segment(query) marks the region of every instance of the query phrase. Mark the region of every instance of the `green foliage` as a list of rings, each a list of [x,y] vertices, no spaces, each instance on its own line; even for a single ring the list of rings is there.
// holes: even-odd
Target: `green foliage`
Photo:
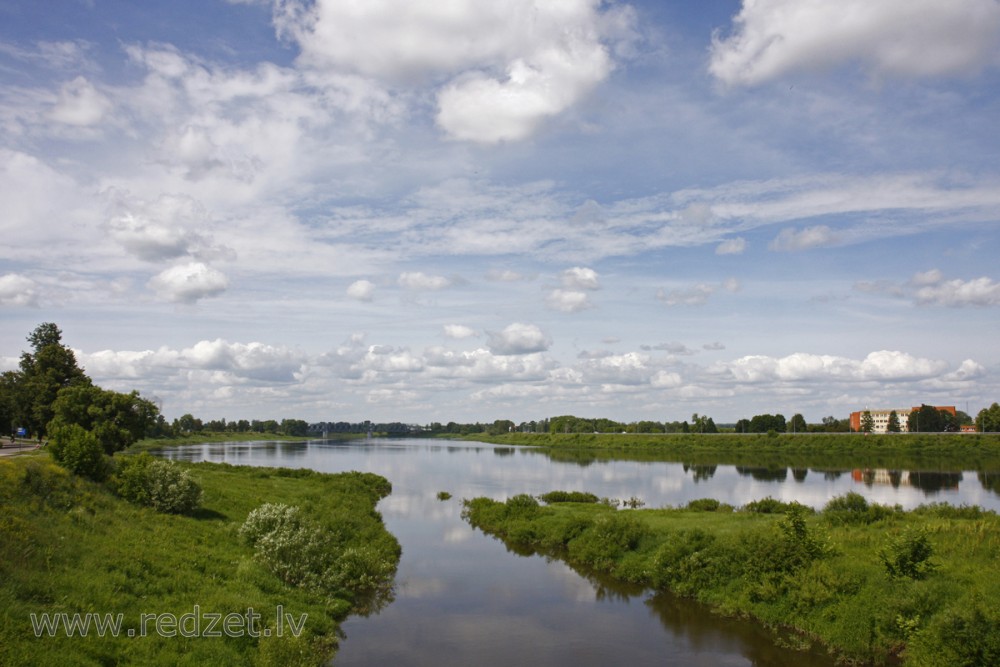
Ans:
[[[61,427],[52,435],[49,445],[50,452],[56,461],[75,474],[97,481],[102,481],[107,478],[111,467],[105,458],[102,447],[96,436],[78,425],[73,424]]]
[[[958,605],[933,620],[927,630],[915,635],[912,649],[907,651],[907,656],[913,664],[924,666],[947,665],[951,667],[976,667],[1000,664],[1000,616],[995,605],[973,600],[968,604]]]
[[[855,492],[850,492],[844,495],[836,497],[830,500],[823,509],[823,515],[831,524],[869,524],[897,516],[903,509],[898,506],[892,507],[868,502],[863,496]]]
[[[865,410],[861,417],[861,431],[865,433],[872,433],[874,429],[874,418],[869,410]]]
[[[65,425],[76,424],[94,433],[101,443],[105,453],[110,455],[129,446],[146,435],[147,430],[155,424],[159,413],[158,408],[151,402],[142,398],[134,391],[128,394],[105,390],[89,384],[81,384],[60,389],[52,406],[53,417],[48,426],[50,433]]]
[[[995,402],[988,408],[983,408],[978,414],[976,419],[977,429],[981,432],[996,432],[1000,431],[1000,404]]]
[[[695,511],[716,512],[732,512],[734,507],[711,498],[704,498],[690,501],[687,505],[687,509]]]
[[[174,462],[161,459],[155,459],[146,452],[136,456],[126,457],[118,462],[118,468],[111,481],[116,492],[125,499],[138,504],[151,507],[159,512],[178,514],[189,513],[197,509],[202,497],[202,490],[186,470],[182,469]]]
[[[895,410],[892,410],[889,415],[886,430],[890,433],[898,433],[902,430],[900,421],[899,416]]]
[[[438,500],[442,501],[446,501],[452,498],[452,493],[445,491],[439,491],[436,496]]]
[[[787,502],[780,501],[768,496],[768,497],[747,503],[743,508],[744,511],[753,513],[764,514],[783,514],[794,507],[799,508],[808,513],[812,513],[812,509],[795,501]]]
[[[375,504],[389,482],[370,473],[332,474],[208,464],[181,466],[195,474],[205,489],[205,506],[193,515],[165,515],[130,503],[109,492],[106,487],[70,473],[43,453],[0,459],[0,661],[3,666],[131,664],[152,665],[329,665],[337,643],[338,625],[352,609],[370,609],[390,598],[348,590],[346,584],[367,585],[373,577],[390,583],[400,549],[375,512]],[[308,614],[302,637],[284,637],[200,638],[195,641],[161,637],[127,638],[35,637],[29,618],[31,613],[84,613],[101,610],[121,612],[127,621],[148,612],[190,613],[193,600],[206,612],[241,613],[249,606],[264,614],[279,605],[297,617]],[[320,593],[285,584],[254,557],[238,534],[238,527],[263,498],[302,509],[316,525],[341,527],[334,568],[342,568],[337,591]]]
[[[595,495],[589,492],[571,491],[552,491],[541,495],[540,494],[539,499],[548,504],[573,502],[576,503],[597,503],[600,499]]]
[[[910,530],[890,539],[888,544],[879,549],[878,557],[890,577],[897,578],[922,579],[935,570],[937,565],[930,561],[933,554],[933,547],[926,532],[922,530]]]
[[[635,549],[642,537],[648,534],[648,527],[630,513],[618,512],[607,512],[596,517],[590,527],[568,543],[568,552],[571,559],[599,568],[613,570],[617,561],[626,552]]]

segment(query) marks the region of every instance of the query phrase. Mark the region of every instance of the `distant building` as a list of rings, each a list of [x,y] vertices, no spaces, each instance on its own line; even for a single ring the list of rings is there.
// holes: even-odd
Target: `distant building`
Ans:
[[[860,432],[862,428],[862,419],[865,412],[869,412],[873,419],[873,433],[887,433],[890,413],[895,411],[899,420],[900,432],[910,432],[908,423],[910,412],[919,410],[920,406],[909,408],[903,408],[867,410],[852,412],[850,416],[850,427],[853,432]],[[934,406],[938,411],[943,410],[955,416],[957,412],[955,406]]]

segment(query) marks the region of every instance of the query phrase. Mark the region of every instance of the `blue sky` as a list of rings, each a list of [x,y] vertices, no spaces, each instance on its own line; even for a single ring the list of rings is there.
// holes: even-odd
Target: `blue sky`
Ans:
[[[1000,3],[995,0],[759,0],[755,2],[421,1],[202,0],[161,3],[62,0],[0,4],[0,343],[0,366],[13,369],[29,332],[42,321],[57,322],[88,373],[103,387],[142,391],[171,417],[430,421],[527,420],[568,413],[622,419],[680,420],[698,412],[724,422],[764,412],[844,417],[854,409],[938,403],[974,412],[1000,398],[1000,278],[995,257],[1000,246]]]

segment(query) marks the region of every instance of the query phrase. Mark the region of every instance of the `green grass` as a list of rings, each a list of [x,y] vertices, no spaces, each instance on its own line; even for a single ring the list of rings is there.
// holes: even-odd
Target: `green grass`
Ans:
[[[772,437],[765,434],[548,434],[511,433],[494,436],[479,434],[464,438],[492,443],[537,447],[555,460],[584,463],[600,460],[674,461],[678,462],[735,465],[810,467],[880,467],[898,469],[1000,470],[1000,434],[898,434],[876,435],[852,434],[782,434]]]
[[[503,503],[484,498],[465,501],[465,515],[471,524],[497,537],[522,554],[527,548],[587,570],[597,570],[625,582],[666,590],[698,600],[725,614],[756,618],[792,644],[820,643],[847,663],[880,664],[896,660],[915,665],[1000,665],[1000,612],[994,604],[1000,594],[1000,518],[990,511],[934,505],[907,512],[851,499],[819,514],[801,506],[756,505],[757,511],[738,510],[716,503],[696,502],[685,508],[618,511],[602,503],[540,505],[528,496],[516,496]],[[930,559],[920,545],[930,545]]]
[[[241,541],[237,531],[249,512],[267,501],[299,506],[310,519],[342,536],[345,547],[361,546],[376,550],[380,557],[398,563],[399,545],[386,530],[374,506],[391,488],[384,478],[363,473],[323,474],[310,471],[245,467],[200,463],[185,466],[205,491],[201,508],[190,516],[162,514],[117,498],[103,486],[75,478],[43,453],[0,459],[0,635],[0,665],[87,665],[322,664],[335,652],[338,624],[354,609],[371,609],[386,601],[367,599],[354,591],[338,590],[323,594],[286,585],[254,558],[252,549]],[[124,628],[140,633],[140,614],[190,614],[197,604],[203,613],[244,614],[249,607],[261,614],[260,628],[275,625],[274,614],[279,604],[296,619],[307,613],[304,634],[295,640],[287,630],[282,637],[160,637],[149,623],[146,637],[97,637],[35,636],[30,619],[31,613],[122,613]]]

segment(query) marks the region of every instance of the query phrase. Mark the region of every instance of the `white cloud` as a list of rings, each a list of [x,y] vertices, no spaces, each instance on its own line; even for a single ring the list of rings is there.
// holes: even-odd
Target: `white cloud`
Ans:
[[[918,303],[923,304],[940,305],[953,307],[972,306],[979,306],[983,307],[1000,305],[1000,284],[987,277],[981,277],[967,281],[956,279],[926,285],[918,289],[915,296]]]
[[[0,276],[0,305],[11,306],[37,306],[38,292],[38,286],[35,281],[27,277],[11,273]]]
[[[544,334],[538,326],[532,324],[512,323],[501,332],[488,332],[489,338],[488,344],[492,353],[499,355],[519,355],[540,352],[547,350],[552,342],[550,338]]]
[[[536,3],[529,0],[509,0],[486,4],[473,0],[457,0],[444,4],[435,0],[414,0],[404,3],[376,2],[358,3],[341,0],[320,0],[310,5],[298,0],[276,3],[275,24],[280,35],[300,45],[299,64],[317,70],[351,72],[395,85],[447,81],[438,94],[438,124],[453,138],[488,143],[527,138],[545,118],[558,114],[575,103],[611,72],[611,58],[602,38],[619,38],[629,32],[627,26],[631,12],[624,8],[600,12],[594,0],[568,0],[558,3]]]
[[[153,201],[146,202],[119,192],[112,192],[110,196],[113,212],[106,226],[109,235],[129,253],[143,260],[153,262],[188,256],[195,258],[230,257],[234,254],[230,249],[214,245],[210,239],[201,232],[210,226],[208,213],[202,205],[190,197],[179,195],[161,195]]]
[[[546,304],[550,309],[562,312],[571,313],[579,312],[593,307],[586,291],[557,289],[551,291],[546,298]]]
[[[98,125],[111,109],[112,103],[105,95],[100,92],[85,77],[79,76],[63,85],[61,89],[56,103],[49,113],[51,119],[64,124],[84,127]]]
[[[923,272],[919,272],[914,275],[911,282],[915,285],[922,286],[939,284],[943,279],[943,273],[937,269],[933,269]]]
[[[583,290],[599,290],[600,286],[597,272],[592,269],[583,267],[573,267],[562,272],[561,277],[562,285],[570,289]]]
[[[822,69],[856,61],[877,74],[917,77],[973,73],[996,63],[1000,39],[1000,4],[992,0],[878,0],[841,0],[837,2],[822,0],[745,0],[739,14],[734,17],[735,30],[731,36],[713,38],[710,72],[724,83],[736,85],[757,85],[795,71]]]
[[[440,290],[449,287],[452,283],[448,278],[441,276],[428,275],[422,272],[403,272],[398,279],[398,284],[405,289],[414,290]]]
[[[882,350],[870,353],[861,361],[838,356],[797,353],[779,358],[761,355],[746,356],[730,362],[719,362],[710,367],[711,372],[728,376],[741,382],[808,382],[838,380],[847,382],[870,381],[892,382],[928,378],[942,374],[948,368],[945,361],[918,358],[903,352]]]
[[[203,298],[217,296],[225,292],[228,287],[228,279],[223,273],[211,268],[200,262],[192,262],[168,268],[156,275],[149,281],[149,285],[162,297],[172,301],[186,303],[194,303]]]
[[[770,249],[776,251],[800,251],[830,245],[839,241],[837,235],[828,227],[824,225],[820,225],[798,230],[790,228],[783,229],[769,245]]]
[[[347,296],[360,301],[369,302],[373,300],[376,287],[373,283],[365,279],[361,279],[350,284],[346,290]]]
[[[723,240],[716,248],[715,254],[720,255],[740,255],[746,250],[747,244],[746,240],[740,237]]]
[[[475,330],[465,325],[453,324],[448,324],[443,327],[444,335],[449,338],[458,340],[473,337],[477,335]]]

